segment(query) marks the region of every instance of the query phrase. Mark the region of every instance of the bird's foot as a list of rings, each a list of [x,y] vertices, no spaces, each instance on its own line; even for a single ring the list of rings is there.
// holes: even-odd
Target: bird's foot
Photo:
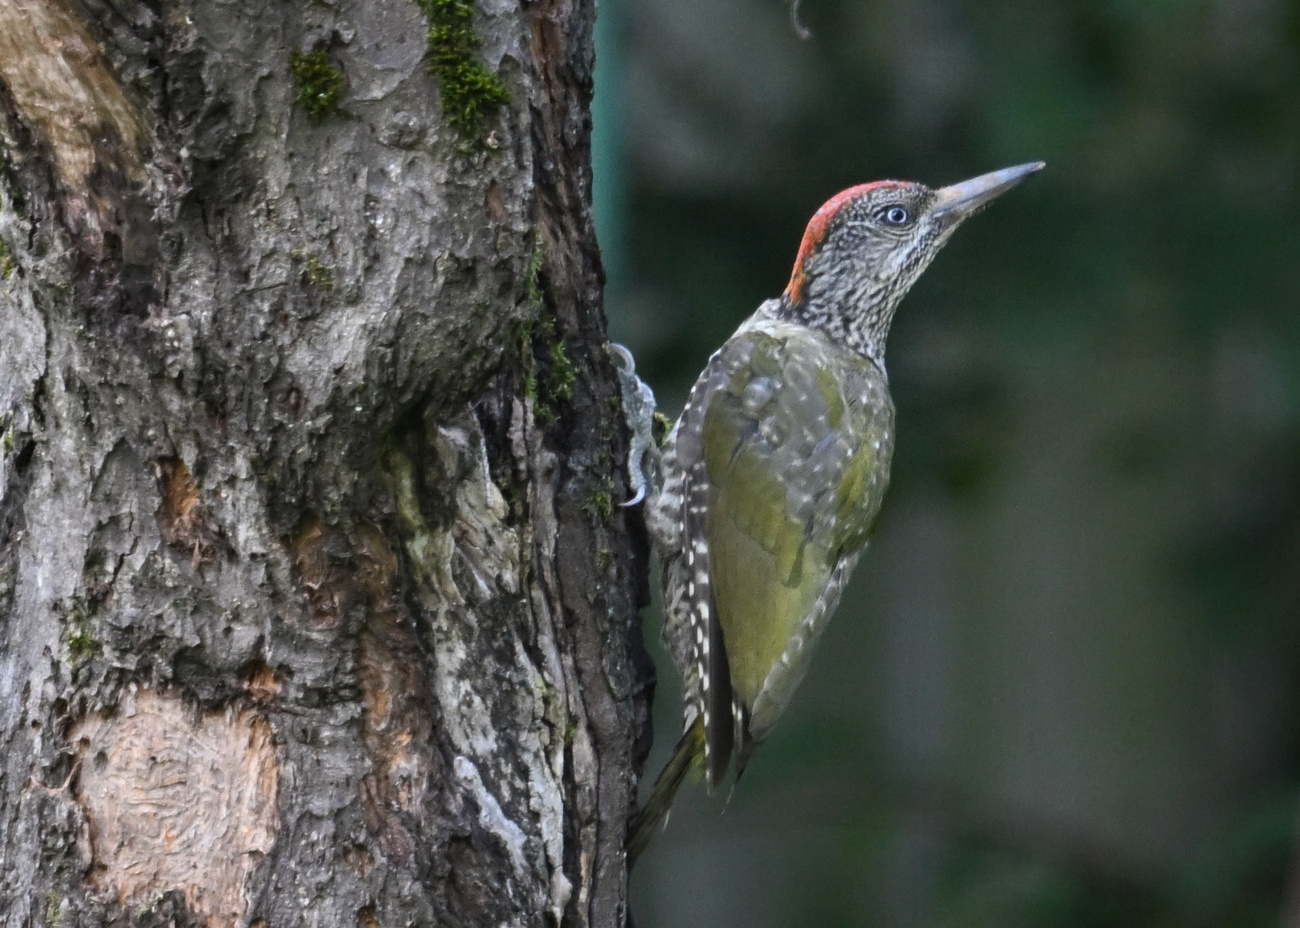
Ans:
[[[623,345],[611,343],[610,347],[618,369],[624,414],[632,436],[628,459],[629,484],[634,496],[619,505],[626,507],[635,505],[643,501],[658,489],[653,485],[656,478],[658,450],[654,435],[656,405],[653,390],[636,375],[633,353]],[[647,455],[650,459],[647,468]]]

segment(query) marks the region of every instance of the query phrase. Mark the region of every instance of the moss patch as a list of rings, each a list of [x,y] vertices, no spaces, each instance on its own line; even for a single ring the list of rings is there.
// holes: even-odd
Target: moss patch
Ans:
[[[556,339],[551,345],[549,350],[550,358],[550,387],[552,396],[558,400],[567,401],[572,398],[576,384],[577,376],[576,369],[568,356],[564,340]]]
[[[581,505],[582,510],[601,523],[608,522],[613,514],[613,499],[611,491],[608,486],[601,486],[592,490]]]
[[[12,274],[15,269],[15,264],[4,241],[0,238],[0,279],[7,280]]]
[[[407,536],[404,545],[411,560],[415,578],[439,589],[446,589],[450,580],[441,576],[441,566],[450,562],[450,538],[446,533],[436,532],[427,522],[420,501],[419,476],[413,459],[391,440],[382,452],[381,463],[398,517]]]
[[[63,922],[60,916],[61,901],[61,895],[52,890],[47,895],[44,916],[44,922],[47,928],[63,928]]]
[[[544,264],[544,256],[541,235],[539,232],[534,234],[534,244],[525,273],[525,290],[528,300],[537,308],[544,306],[544,297],[541,284],[541,274]]]
[[[652,420],[652,436],[657,447],[662,447],[673,426],[673,422],[663,413],[656,410]]]
[[[475,0],[416,0],[428,20],[429,73],[439,82],[442,106],[446,119],[464,135],[473,137],[478,135],[487,116],[498,107],[509,101],[509,94],[503,83],[479,59],[477,53],[482,43],[472,25],[476,5]]]
[[[297,86],[299,102],[311,121],[318,122],[337,112],[337,105],[342,93],[344,80],[342,71],[333,65],[328,55],[322,50],[307,52],[294,48],[290,54],[290,70]]]
[[[64,622],[63,637],[72,665],[79,665],[97,654],[102,649],[95,636],[91,621],[96,608],[96,603],[82,596],[78,595],[60,602]]]
[[[88,624],[82,623],[68,628],[65,638],[71,658],[78,662],[93,656],[99,650],[99,646]]]
[[[318,293],[324,295],[332,293],[334,289],[334,278],[332,269],[315,255],[311,255],[300,249],[294,249],[289,255],[291,259],[301,265],[301,280],[303,284]]]
[[[553,317],[542,317],[525,325],[522,340],[525,364],[524,394],[534,403],[534,415],[544,426],[554,422],[558,414],[558,406],[572,400],[577,382],[577,369],[569,357],[565,342],[556,331]]]
[[[534,315],[523,324],[520,341],[524,360],[524,394],[533,404],[535,418],[544,425],[552,424],[557,418],[559,405],[568,403],[572,399],[577,385],[578,371],[568,353],[567,342],[557,333],[555,317],[547,314],[547,283],[543,276],[545,257],[540,233],[534,233],[534,244],[525,269],[524,282],[525,295]]]

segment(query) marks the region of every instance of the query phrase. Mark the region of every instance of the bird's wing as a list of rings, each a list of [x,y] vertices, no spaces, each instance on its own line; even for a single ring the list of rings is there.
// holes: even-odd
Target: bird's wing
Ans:
[[[849,566],[843,559],[862,545],[879,500],[863,510],[863,491],[877,472],[877,453],[868,434],[873,418],[847,397],[842,359],[829,343],[810,337],[807,329],[772,324],[739,332],[714,358],[697,388],[705,390],[693,405],[702,419],[700,448],[678,447],[684,469],[687,539],[703,539],[685,555],[692,559],[696,608],[706,621],[697,626],[707,685],[703,685],[711,740],[710,776],[735,737],[743,761],[751,738],[764,736],[784,707],[800,677]],[[730,737],[720,729],[734,719],[735,733]],[[724,648],[727,660],[718,661],[718,648]]]

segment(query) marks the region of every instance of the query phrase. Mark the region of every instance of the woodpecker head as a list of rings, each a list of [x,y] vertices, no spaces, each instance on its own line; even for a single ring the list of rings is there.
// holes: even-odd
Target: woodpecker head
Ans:
[[[888,330],[898,303],[955,230],[965,220],[1045,164],[1037,161],[987,174],[937,190],[915,182],[882,181],[852,187],[831,198],[816,213],[807,226],[788,285],[781,300],[782,312],[831,334],[879,361]]]

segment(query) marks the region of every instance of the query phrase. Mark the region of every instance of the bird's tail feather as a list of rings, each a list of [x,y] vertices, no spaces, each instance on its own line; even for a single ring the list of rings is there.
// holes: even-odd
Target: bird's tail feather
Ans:
[[[656,780],[649,798],[630,820],[627,850],[629,869],[653,837],[665,824],[676,793],[690,771],[703,765],[705,734],[702,718],[697,717],[680,738],[670,759]]]

